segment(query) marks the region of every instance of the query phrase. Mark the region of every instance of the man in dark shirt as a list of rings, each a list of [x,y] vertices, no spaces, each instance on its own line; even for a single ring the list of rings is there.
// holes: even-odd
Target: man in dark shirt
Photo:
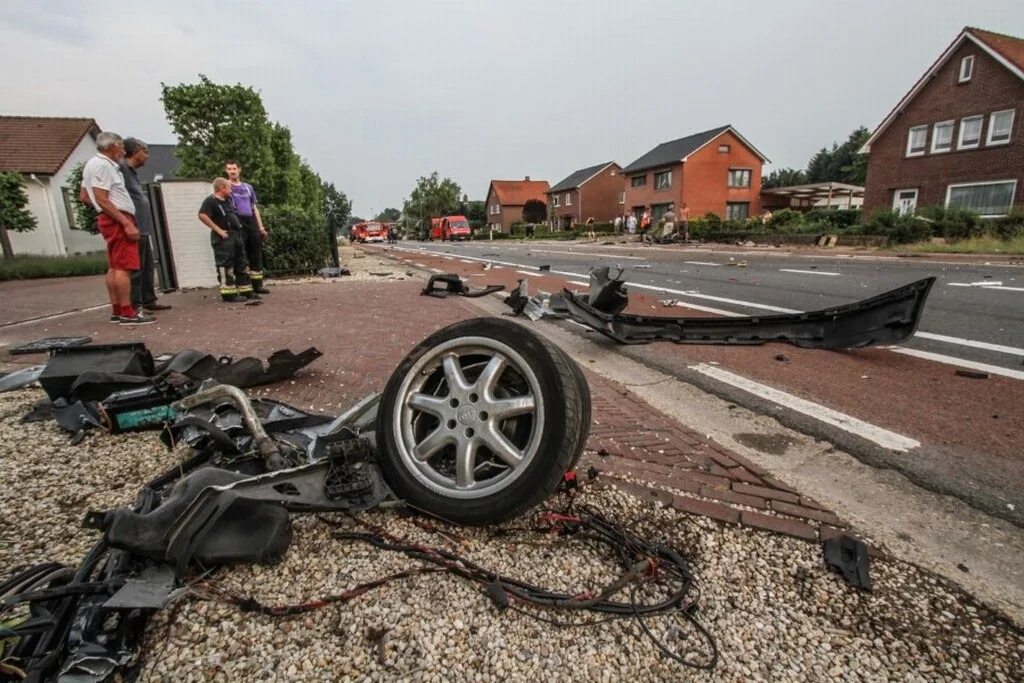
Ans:
[[[135,217],[140,236],[138,247],[140,263],[140,269],[131,273],[131,302],[136,310],[158,311],[171,309],[170,305],[158,304],[154,286],[153,276],[155,267],[151,240],[152,226],[152,216],[148,196],[137,175],[137,169],[143,166],[149,158],[149,148],[141,141],[135,138],[129,137],[124,140],[125,157],[121,163],[121,168],[127,191],[135,207]]]
[[[226,178],[216,178],[213,183],[213,193],[204,200],[199,211],[199,220],[211,230],[211,244],[213,249],[222,299],[226,302],[235,302],[245,299],[260,299],[259,295],[254,292],[249,278],[242,227],[231,201],[231,184]]]

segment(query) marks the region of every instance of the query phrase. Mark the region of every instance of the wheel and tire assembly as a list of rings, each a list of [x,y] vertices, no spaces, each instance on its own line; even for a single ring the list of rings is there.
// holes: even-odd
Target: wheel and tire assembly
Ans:
[[[480,318],[452,324],[422,341],[395,369],[379,403],[377,435],[380,466],[395,493],[416,508],[445,519],[466,524],[486,524],[510,519],[532,508],[555,491],[564,473],[579,460],[589,430],[591,409],[589,388],[581,371],[566,354],[522,325],[498,318]]]

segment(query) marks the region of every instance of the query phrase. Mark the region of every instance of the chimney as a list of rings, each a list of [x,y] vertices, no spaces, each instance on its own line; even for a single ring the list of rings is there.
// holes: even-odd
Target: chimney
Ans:
[[[530,176],[526,175],[528,176],[525,176],[525,181],[530,181]]]

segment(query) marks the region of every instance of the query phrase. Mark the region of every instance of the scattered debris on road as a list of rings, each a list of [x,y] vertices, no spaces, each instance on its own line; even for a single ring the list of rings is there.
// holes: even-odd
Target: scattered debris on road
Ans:
[[[449,273],[445,274],[437,274],[430,276],[427,285],[422,291],[421,295],[445,298],[451,294],[471,298],[477,298],[497,292],[504,291],[505,287],[501,285],[490,285],[480,288],[472,289],[458,274]]]
[[[68,347],[85,345],[91,342],[93,338],[86,336],[74,336],[72,337],[49,337],[22,344],[8,350],[9,355],[21,355],[47,352],[55,349]]]
[[[974,379],[989,379],[990,377],[989,373],[966,369],[957,369],[954,373],[958,376]]]
[[[862,590],[871,590],[871,582],[869,572],[869,553],[866,545],[862,540],[843,534],[826,540],[823,544],[824,561],[829,568],[842,575],[845,581],[851,585]]]

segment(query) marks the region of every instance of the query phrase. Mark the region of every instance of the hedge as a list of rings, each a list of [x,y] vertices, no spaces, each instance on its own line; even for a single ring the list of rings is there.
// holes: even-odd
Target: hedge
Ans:
[[[330,263],[330,248],[326,236],[326,224],[323,216],[314,214],[300,207],[287,205],[265,207],[261,212],[263,222],[269,233],[264,243],[264,271],[274,274],[292,274],[313,272]]]
[[[94,253],[64,257],[56,256],[17,256],[13,261],[0,260],[0,281],[10,280],[84,276],[104,274],[107,270],[107,260],[105,252]]]

